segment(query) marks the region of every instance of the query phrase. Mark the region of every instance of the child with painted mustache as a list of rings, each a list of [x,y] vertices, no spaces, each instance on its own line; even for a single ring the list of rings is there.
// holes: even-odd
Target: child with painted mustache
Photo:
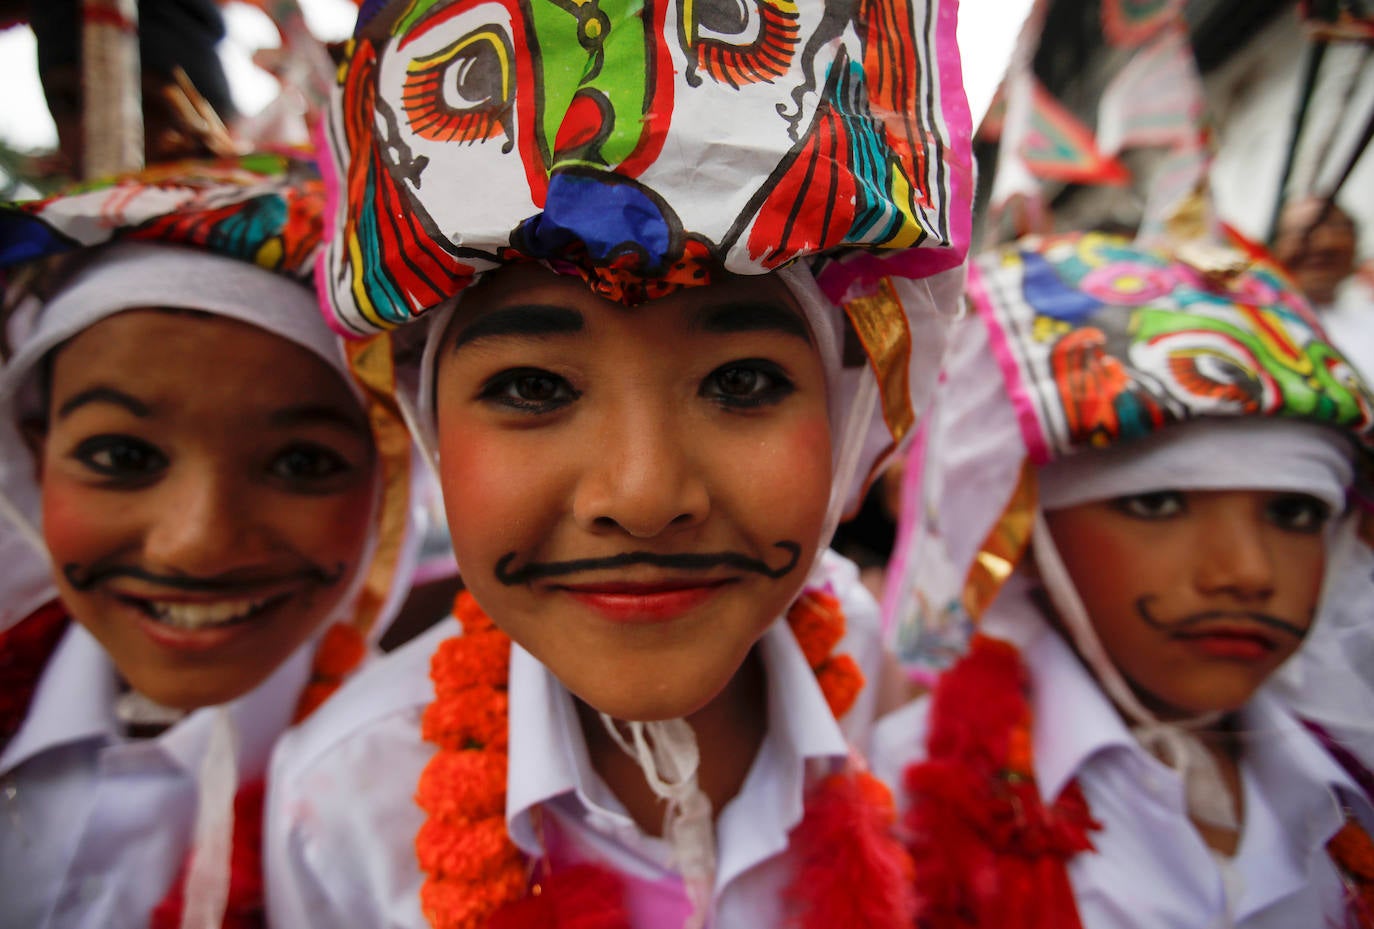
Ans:
[[[263,919],[260,843],[264,768],[275,737],[322,701],[364,656],[370,631],[396,607],[393,582],[405,563],[409,448],[403,422],[387,415],[352,378],[342,342],[323,322],[305,276],[320,242],[322,189],[312,164],[267,155],[226,163],[180,163],[0,211],[0,262],[7,268],[12,354],[0,377],[6,531],[28,538],[51,569],[44,604],[0,632],[0,666],[6,697],[0,722],[0,898],[6,927],[250,926]]]
[[[1239,238],[1227,245],[1225,266],[1191,264],[1165,243],[1152,248],[1098,232],[1026,240],[979,257],[969,283],[974,311],[954,331],[923,481],[909,486],[906,538],[892,593],[903,658],[911,664],[952,648],[965,654],[935,680],[933,693],[878,722],[874,767],[898,791],[916,868],[918,921],[921,926],[1148,927],[1374,925],[1370,861],[1374,806],[1350,755],[1323,742],[1274,687],[1280,671],[1321,630],[1322,593],[1355,533],[1347,505],[1359,460],[1374,451],[1374,400],[1367,385],[1326,338],[1307,304],[1267,256]]]
[[[739,18],[702,5],[605,3],[578,11],[542,0],[503,4],[366,4],[340,76],[329,136],[341,202],[320,278],[338,326],[361,333],[401,324],[398,338],[423,339],[414,425],[439,474],[456,560],[467,587],[448,621],[377,664],[276,751],[268,816],[269,914],[279,926],[511,927],[568,922],[631,927],[904,926],[908,893],[886,793],[857,763],[876,701],[860,676],[878,668],[877,614],[852,565],[824,552],[832,531],[888,454],[910,436],[936,371],[946,321],[957,309],[969,223],[967,121],[953,43],[954,3],[900,1],[844,10],[820,3],[764,4]]]

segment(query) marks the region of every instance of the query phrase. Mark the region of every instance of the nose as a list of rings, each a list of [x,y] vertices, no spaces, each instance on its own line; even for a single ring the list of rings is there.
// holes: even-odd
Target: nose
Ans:
[[[168,479],[153,504],[155,508],[143,541],[143,555],[148,568],[169,573],[203,577],[215,576],[259,563],[265,542],[255,528],[249,497],[232,477],[209,465],[183,464],[182,468]]]
[[[1244,498],[1230,498],[1224,493],[1207,503],[1207,519],[1198,528],[1200,537],[1194,569],[1196,586],[1201,593],[1229,595],[1245,602],[1263,601],[1273,594],[1275,583],[1274,557],[1267,542],[1266,525]]]
[[[707,482],[695,456],[691,437],[676,419],[652,404],[633,404],[633,409],[620,408],[604,418],[595,447],[585,450],[585,463],[574,493],[573,516],[582,528],[597,533],[620,531],[639,539],[652,539],[666,532],[690,528],[704,521],[711,507]]]

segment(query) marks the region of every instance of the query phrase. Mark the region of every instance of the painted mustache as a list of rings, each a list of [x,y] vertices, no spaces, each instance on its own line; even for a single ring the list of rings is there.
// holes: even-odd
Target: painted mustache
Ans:
[[[1157,597],[1145,594],[1136,601],[1136,608],[1144,622],[1152,628],[1171,634],[1185,633],[1189,630],[1213,621],[1231,619],[1245,620],[1277,631],[1298,639],[1304,638],[1308,629],[1267,613],[1243,610],[1212,610],[1191,614],[1177,620],[1163,621],[1152,615],[1148,606]]]
[[[648,552],[629,552],[602,558],[580,559],[560,562],[530,563],[511,570],[510,566],[517,556],[515,552],[508,553],[496,562],[494,572],[496,577],[503,585],[512,586],[555,577],[602,569],[616,569],[634,565],[643,565],[687,571],[704,571],[719,567],[726,567],[755,572],[772,579],[778,579],[791,572],[798,564],[802,546],[792,541],[780,541],[773,545],[789,555],[786,563],[774,569],[763,561],[735,552],[672,554],[659,554]]]
[[[261,580],[244,580],[227,577],[210,577],[204,578],[181,575],[159,575],[134,566],[97,564],[86,569],[74,562],[63,566],[63,574],[72,587],[81,592],[86,592],[98,585],[115,578],[130,578],[173,590],[203,593],[231,593],[260,584]],[[338,582],[346,572],[346,564],[340,561],[332,570],[320,565],[309,565],[301,573],[307,579],[328,587]],[[263,579],[272,584],[284,578]]]

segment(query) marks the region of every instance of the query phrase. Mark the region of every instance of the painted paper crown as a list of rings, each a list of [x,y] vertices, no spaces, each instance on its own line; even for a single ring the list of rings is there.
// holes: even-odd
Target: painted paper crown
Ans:
[[[1374,397],[1351,365],[1329,341],[1308,305],[1265,255],[1257,254],[1245,270],[1231,275],[1209,275],[1165,253],[1148,250],[1112,235],[1086,233],[1031,241],[979,258],[969,286],[971,301],[987,329],[1032,463],[1039,465],[1086,448],[1102,448],[1151,433],[1181,421],[1210,416],[1271,416],[1303,419],[1341,429],[1366,448],[1374,451]]]
[[[277,154],[260,154],[231,159],[173,162],[83,185],[44,199],[0,204],[0,269],[116,241],[138,241],[197,248],[260,266],[308,284],[321,243],[324,187],[313,162]]]
[[[852,5],[803,0],[398,0],[365,3],[341,68],[328,130],[337,187],[332,239],[321,262],[321,290],[340,330],[360,334],[401,324],[455,295],[484,271],[511,261],[540,260],[564,273],[578,273],[601,295],[630,305],[707,280],[715,267],[746,275],[766,272],[800,258],[824,256],[817,277],[828,296],[839,302],[871,294],[883,277],[923,277],[962,263],[968,243],[971,178],[968,114],[954,34],[957,0],[866,0]]]

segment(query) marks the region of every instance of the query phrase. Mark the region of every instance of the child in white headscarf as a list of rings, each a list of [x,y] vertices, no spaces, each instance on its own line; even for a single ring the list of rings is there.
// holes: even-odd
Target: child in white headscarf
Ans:
[[[0,377],[3,494],[12,532],[42,545],[28,555],[51,563],[47,603],[0,632],[0,665],[8,675],[0,740],[1,888],[5,925],[32,927],[246,927],[262,920],[261,782],[272,743],[293,720],[310,712],[363,657],[375,621],[395,609],[398,565],[405,562],[409,448],[402,425],[354,380],[341,342],[320,317],[313,291],[300,280],[319,244],[321,190],[311,167],[270,157],[249,163],[180,164],[45,201],[7,206],[0,215],[0,258],[9,268],[13,354]],[[60,253],[44,271],[26,262]]]
[[[1312,637],[1328,572],[1349,532],[1346,503],[1357,455],[1368,455],[1374,430],[1370,390],[1325,338],[1305,302],[1257,255],[1244,271],[1214,272],[1107,235],[1085,234],[1024,242],[980,258],[970,285],[974,310],[955,331],[923,491],[912,496],[921,542],[905,548],[894,593],[908,655],[936,653],[917,627],[928,603],[978,624],[965,656],[937,679],[933,694],[880,721],[875,737],[874,768],[899,790],[916,867],[921,926],[1159,927],[1371,925],[1366,865],[1374,807],[1361,786],[1270,687],[1277,670]],[[962,584],[951,602],[924,565],[936,550]]]
[[[852,565],[823,553],[837,520],[856,505],[873,471],[909,433],[928,393],[960,286],[969,217],[967,127],[953,43],[954,3],[901,1],[841,9],[820,3],[764,4],[741,18],[701,6],[606,3],[579,11],[537,0],[512,4],[368,4],[342,67],[330,133],[342,202],[320,278],[339,325],[362,333],[428,312],[415,428],[435,459],[458,566],[468,589],[448,622],[358,678],[323,712],[278,748],[268,823],[269,914],[282,926],[513,926],[560,920],[641,927],[904,926],[908,890],[884,792],[850,757],[851,741],[862,748],[875,701],[856,673],[877,668],[876,612]]]

